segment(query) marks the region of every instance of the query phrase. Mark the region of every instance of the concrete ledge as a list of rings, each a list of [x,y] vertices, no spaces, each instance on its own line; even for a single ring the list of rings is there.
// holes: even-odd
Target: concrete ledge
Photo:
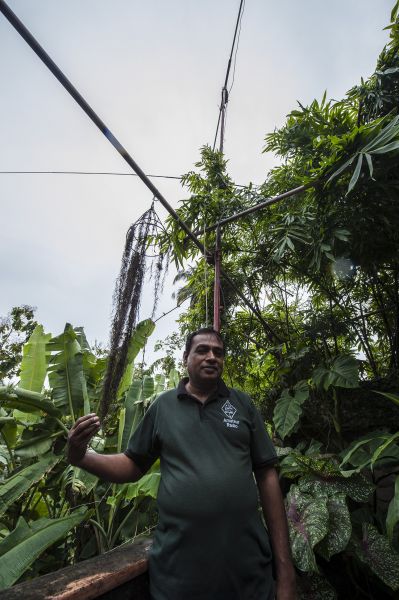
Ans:
[[[148,552],[152,542],[151,538],[142,538],[133,543],[111,551],[104,554],[49,574],[22,583],[6,590],[0,591],[0,600],[91,600],[100,597],[110,591],[116,590],[112,597],[118,599],[117,588],[132,580],[146,572],[148,568]],[[138,596],[132,595],[131,597],[140,600],[145,597],[142,593],[138,591]]]

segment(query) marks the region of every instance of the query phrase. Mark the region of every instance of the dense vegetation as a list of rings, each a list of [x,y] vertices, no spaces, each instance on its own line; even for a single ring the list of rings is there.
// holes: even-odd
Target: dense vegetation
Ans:
[[[281,165],[271,171],[262,187],[237,188],[227,173],[225,157],[204,146],[197,169],[182,178],[191,195],[180,206],[179,215],[202,237],[208,250],[214,248],[215,232],[203,235],[203,228],[271,196],[308,183],[306,191],[224,227],[222,237],[223,266],[257,311],[250,311],[226,281],[222,280],[223,311],[222,326],[229,352],[225,375],[228,384],[243,388],[254,396],[278,449],[293,551],[302,598],[390,598],[399,588],[399,197],[398,161],[399,151],[399,3],[392,12],[389,43],[379,57],[374,75],[351,89],[342,101],[316,100],[291,112],[283,127],[266,136],[265,151],[274,151],[281,159]],[[0,387],[0,463],[2,482],[0,489],[0,586],[6,587],[23,577],[40,574],[106,550],[152,528],[155,522],[154,502],[159,478],[158,464],[137,484],[109,486],[65,463],[64,452],[66,430],[77,416],[98,409],[107,357],[91,349],[81,329],[67,325],[63,333],[54,338],[33,321],[33,312],[25,324],[33,331],[20,359],[18,346],[5,355],[3,376],[19,374],[19,385]],[[157,239],[162,255],[169,250],[179,268],[177,301],[190,299],[190,306],[180,319],[179,331],[160,344],[168,357],[150,370],[132,364],[154,328],[152,321],[142,321],[131,338],[126,365],[108,421],[93,445],[98,451],[111,452],[124,448],[131,431],[155,394],[176,382],[177,372],[169,368],[186,332],[204,324],[212,310],[212,269],[171,220]],[[154,374],[163,365],[169,375]]]

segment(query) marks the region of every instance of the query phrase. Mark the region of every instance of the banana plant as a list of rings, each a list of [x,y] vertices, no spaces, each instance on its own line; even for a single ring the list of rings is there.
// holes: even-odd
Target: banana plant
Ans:
[[[134,499],[154,496],[157,474],[153,478],[154,486],[144,481],[135,496],[131,489],[127,490],[130,500],[123,501],[123,515],[117,506],[109,520],[110,507],[104,500],[113,493],[109,486],[106,492],[97,478],[65,463],[63,451],[69,427],[79,416],[96,410],[99,403],[106,358],[94,356],[82,328],[74,328],[68,323],[63,332],[55,337],[45,333],[42,326],[37,326],[23,350],[20,381],[16,386],[0,386],[0,469],[4,464],[3,477],[0,481],[0,515],[1,523],[0,544],[1,568],[0,587],[7,587],[17,581],[42,553],[56,542],[64,544],[66,558],[69,554],[67,539],[70,531],[87,518],[99,536],[105,518],[111,524],[107,543],[98,544],[97,551],[111,547],[126,528],[126,512],[131,513],[131,507],[126,509],[127,503]],[[120,407],[114,416],[114,423],[119,422],[118,449],[133,430],[144,410],[150,396],[163,387],[159,378],[155,381],[151,378],[132,384],[134,359],[154,329],[153,321],[147,321],[139,324],[132,337],[129,350],[129,362],[123,378],[119,396]],[[98,451],[108,451],[104,433],[100,433],[93,441],[93,447]],[[89,511],[86,505],[95,499],[95,511]],[[83,537],[86,530],[79,530],[79,535]],[[79,503],[83,509],[73,509]]]

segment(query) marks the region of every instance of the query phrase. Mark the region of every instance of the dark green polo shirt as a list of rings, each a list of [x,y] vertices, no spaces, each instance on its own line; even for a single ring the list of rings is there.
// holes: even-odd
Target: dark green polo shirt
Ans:
[[[159,520],[150,557],[151,596],[155,600],[267,600],[272,597],[271,554],[268,537],[260,516],[257,488],[253,475],[253,470],[276,463],[276,454],[261,417],[251,400],[245,393],[227,388],[221,380],[217,392],[203,404],[186,392],[184,379],[178,388],[161,394],[152,404],[130,440],[126,453],[145,472],[159,456],[161,467],[161,480],[158,495]]]

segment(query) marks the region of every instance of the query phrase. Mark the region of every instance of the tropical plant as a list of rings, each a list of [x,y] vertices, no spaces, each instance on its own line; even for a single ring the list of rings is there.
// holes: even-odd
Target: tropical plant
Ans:
[[[98,410],[107,358],[93,354],[82,329],[67,324],[62,334],[54,337],[45,333],[41,325],[37,325],[23,349],[19,385],[0,387],[0,545],[1,565],[0,588],[8,587],[23,577],[30,577],[91,556],[109,549],[150,529],[156,521],[155,502],[159,477],[159,465],[155,465],[139,483],[127,485],[105,484],[96,477],[65,463],[64,450],[68,429],[77,417]],[[130,340],[127,366],[118,389],[118,401],[105,427],[94,439],[92,445],[99,452],[122,451],[150,402],[177,377],[172,372],[169,379],[162,375],[136,377],[132,363],[154,329],[154,322],[147,320],[138,324]]]

